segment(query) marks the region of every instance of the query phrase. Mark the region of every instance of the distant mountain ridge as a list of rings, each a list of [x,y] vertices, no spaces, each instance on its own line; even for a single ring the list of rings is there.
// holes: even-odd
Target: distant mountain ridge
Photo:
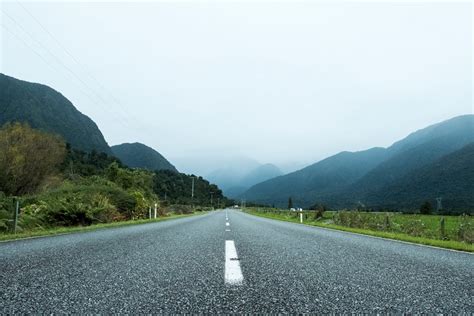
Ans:
[[[89,152],[93,150],[109,154],[112,154],[111,150],[96,124],[87,116],[78,111],[70,101],[57,91],[47,86],[41,84],[24,81],[0,74],[0,126],[10,122],[26,122],[32,127],[62,136],[72,147]]]
[[[118,158],[126,165],[132,168],[138,168],[147,169],[151,171],[160,170],[168,170],[178,172],[174,165],[173,165],[163,156],[156,150],[141,143],[135,142],[137,143],[125,143],[117,145],[111,147],[113,154]]]
[[[293,173],[257,184],[241,195],[241,198],[260,203],[286,206],[288,197],[292,196],[294,203],[304,206],[308,206],[316,203],[324,204],[337,208],[352,208],[360,205],[376,208],[384,207],[401,208],[417,208],[420,200],[433,200],[436,189],[430,191],[420,187],[412,187],[413,193],[408,201],[394,200],[388,204],[384,202],[383,196],[388,196],[392,187],[404,179],[415,176],[421,170],[470,144],[474,139],[474,115],[463,115],[428,127],[415,132],[387,148],[375,148],[355,153],[343,152],[325,159],[312,165]],[[466,199],[462,202],[451,199],[446,206],[460,209],[474,206],[474,199]],[[454,188],[445,187],[446,191],[455,192]],[[431,185],[436,187],[436,182],[430,181]],[[461,178],[465,181],[474,179]],[[436,170],[430,169],[432,173]]]
[[[255,184],[279,176],[283,174],[277,166],[269,163],[265,164],[259,164],[255,162],[254,164],[247,164],[247,166],[239,168],[231,167],[219,169],[208,175],[208,178],[219,185],[227,196],[232,197],[236,197]]]

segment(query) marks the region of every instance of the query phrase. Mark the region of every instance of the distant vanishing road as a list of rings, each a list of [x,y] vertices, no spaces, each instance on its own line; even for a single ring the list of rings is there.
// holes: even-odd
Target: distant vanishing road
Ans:
[[[0,243],[0,314],[25,313],[251,313],[396,312],[474,313],[474,255],[407,244],[255,217],[235,210],[223,210],[204,215],[162,222],[52,237]]]

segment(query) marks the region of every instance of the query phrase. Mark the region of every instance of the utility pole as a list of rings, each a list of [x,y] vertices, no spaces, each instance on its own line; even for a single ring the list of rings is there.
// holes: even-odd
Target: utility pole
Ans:
[[[213,205],[213,196],[214,192],[212,191],[210,192],[211,198],[211,208]]]
[[[194,197],[194,192],[195,182],[195,178],[193,175],[192,179],[192,183],[191,196],[193,200]]]

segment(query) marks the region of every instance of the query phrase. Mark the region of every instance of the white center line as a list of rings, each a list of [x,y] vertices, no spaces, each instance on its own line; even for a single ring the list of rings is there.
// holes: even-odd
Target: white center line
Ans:
[[[231,285],[242,285],[243,280],[243,276],[241,271],[240,264],[235,245],[233,240],[226,240],[225,243],[225,283]]]

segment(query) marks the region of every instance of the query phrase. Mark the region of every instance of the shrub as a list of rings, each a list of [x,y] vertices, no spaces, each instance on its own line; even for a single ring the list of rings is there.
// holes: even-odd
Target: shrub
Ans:
[[[420,213],[423,214],[431,214],[433,209],[433,208],[430,202],[428,201],[426,201],[421,205],[420,209]]]
[[[468,215],[464,215],[459,216],[459,221],[458,232],[457,230],[459,240],[464,241],[468,243],[474,243],[474,220]]]
[[[401,227],[402,231],[410,235],[419,237],[422,236],[425,230],[425,225],[421,220],[417,219],[418,220],[412,220],[402,224]]]

